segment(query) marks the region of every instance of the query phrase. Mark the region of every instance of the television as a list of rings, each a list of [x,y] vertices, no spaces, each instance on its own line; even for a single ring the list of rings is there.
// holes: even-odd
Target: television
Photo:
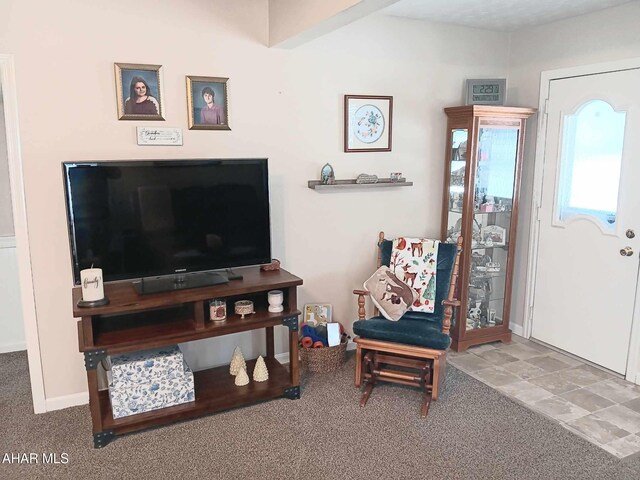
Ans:
[[[228,281],[231,268],[269,263],[271,255],[268,177],[267,159],[205,159],[199,160],[154,160],[75,162],[63,162],[68,224],[74,283],[80,285],[80,271],[92,266],[102,268],[104,281],[132,280],[139,293],[143,294],[183,288],[194,288]]]

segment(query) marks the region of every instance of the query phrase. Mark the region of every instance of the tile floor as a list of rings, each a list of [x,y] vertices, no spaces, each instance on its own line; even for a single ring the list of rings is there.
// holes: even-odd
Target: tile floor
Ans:
[[[499,342],[472,347],[465,352],[449,352],[448,361],[452,365],[528,407],[556,421],[569,430],[621,458],[640,452],[640,387],[624,380],[617,376],[518,336],[514,335],[510,346]]]

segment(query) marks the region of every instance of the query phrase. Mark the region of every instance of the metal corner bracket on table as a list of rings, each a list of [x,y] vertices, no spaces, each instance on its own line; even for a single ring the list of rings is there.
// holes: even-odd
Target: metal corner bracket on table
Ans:
[[[101,448],[107,445],[115,438],[115,433],[111,430],[95,433],[93,435],[94,444],[94,448]]]
[[[101,350],[96,350],[84,352],[85,364],[86,371],[91,370],[95,370],[102,360],[107,357],[107,349],[99,349]]]
[[[290,399],[300,399],[301,394],[300,390],[300,386],[293,386],[295,387],[290,387],[285,389],[283,393],[283,397]]]
[[[286,317],[282,319],[282,325],[286,326],[292,331],[298,331],[298,316],[296,315],[297,316]]]

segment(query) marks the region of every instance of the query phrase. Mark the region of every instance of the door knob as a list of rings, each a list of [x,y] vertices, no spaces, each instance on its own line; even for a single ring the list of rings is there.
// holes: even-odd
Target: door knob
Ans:
[[[620,255],[625,256],[632,256],[633,254],[634,253],[632,248],[628,246],[624,247],[625,248],[620,249]]]
[[[627,238],[631,239],[635,237],[635,233],[634,230],[630,229],[627,229],[625,234]]]

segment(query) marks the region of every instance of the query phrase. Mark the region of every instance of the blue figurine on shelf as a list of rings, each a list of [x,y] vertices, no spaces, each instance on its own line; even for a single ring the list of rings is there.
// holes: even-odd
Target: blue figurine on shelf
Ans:
[[[335,178],[334,171],[332,167],[329,163],[327,163],[322,167],[321,172],[321,183],[327,185],[331,185],[335,184]]]

